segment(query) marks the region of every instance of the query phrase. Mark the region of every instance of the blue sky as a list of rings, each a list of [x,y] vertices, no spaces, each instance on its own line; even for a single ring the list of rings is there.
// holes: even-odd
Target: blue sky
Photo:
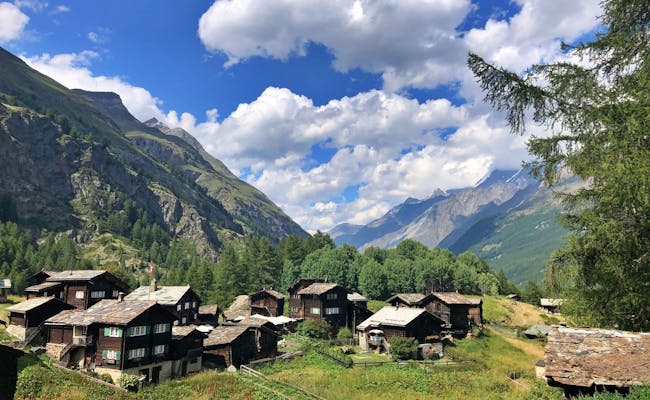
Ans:
[[[142,121],[154,116],[169,125],[183,127],[242,178],[262,190],[305,228],[326,230],[341,222],[368,223],[408,197],[425,198],[437,188],[448,189],[471,185],[493,169],[517,168],[526,157],[525,138],[511,136],[500,115],[482,102],[482,94],[464,63],[468,51],[476,52],[493,62],[519,72],[531,64],[571,57],[560,52],[560,40],[572,42],[591,34],[597,26],[598,0],[524,0],[472,1],[468,0],[318,1],[313,0],[143,1],[51,1],[21,0],[0,3],[0,45],[20,56],[33,67],[72,88],[118,92],[131,112]],[[530,134],[545,135],[544,128],[533,128]]]

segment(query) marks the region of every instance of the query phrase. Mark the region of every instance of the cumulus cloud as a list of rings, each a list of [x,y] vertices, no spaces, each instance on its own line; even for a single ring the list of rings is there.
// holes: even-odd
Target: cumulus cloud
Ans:
[[[22,12],[16,5],[6,2],[0,2],[0,44],[5,43],[20,38],[23,33],[25,27],[29,21],[29,17]]]

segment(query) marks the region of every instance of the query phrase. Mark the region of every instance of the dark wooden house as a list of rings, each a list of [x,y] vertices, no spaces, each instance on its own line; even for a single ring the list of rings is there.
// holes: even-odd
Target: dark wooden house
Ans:
[[[292,284],[288,287],[287,291],[289,294],[289,315],[294,318],[299,314],[302,303],[299,295],[298,294],[299,291],[314,283],[322,283],[326,281],[323,279],[307,278],[302,278],[297,280]]]
[[[549,333],[545,352],[543,373],[549,385],[563,388],[567,397],[587,394],[591,395],[596,391],[615,391],[626,394],[632,386],[650,384],[650,333],[641,333],[602,329],[572,328],[553,326]]]
[[[318,319],[323,319],[330,323],[333,329],[337,329],[344,326],[349,326],[351,318],[348,315],[348,306],[347,293],[346,289],[336,283],[316,282],[297,291],[298,298],[297,309],[293,305],[289,315],[293,318]]]
[[[17,381],[17,359],[25,354],[22,351],[11,347],[0,344],[0,369],[0,394],[0,400],[13,400]]]
[[[107,373],[111,375],[114,381],[118,380],[122,373],[144,376],[147,381],[154,383],[172,377],[172,324],[177,318],[163,306],[152,300],[129,300],[103,300],[89,309],[64,312],[47,320],[48,334],[47,350],[49,355],[70,365],[95,371],[100,374]]]
[[[424,343],[427,337],[439,335],[443,327],[444,322],[422,308],[400,307],[388,306],[383,308],[358,325],[356,329],[359,339],[359,344],[362,350],[368,350],[374,347],[382,346],[386,347],[386,343],[375,342],[373,338],[378,337],[382,340],[388,341],[392,336],[408,337],[416,339],[420,343]],[[381,331],[381,335],[373,336],[377,331]]]
[[[430,299],[427,295],[420,293],[400,293],[393,296],[385,301],[395,307],[409,307],[424,308],[427,303]]]
[[[231,365],[238,367],[243,364],[246,364],[254,360],[271,357],[277,355],[277,335],[273,330],[263,326],[259,327],[245,324],[220,325],[212,331],[204,342],[204,360],[214,367],[227,367]]]
[[[268,289],[264,289],[250,295],[251,305],[251,314],[259,314],[265,316],[274,316],[272,317],[283,315],[284,311],[284,304],[285,296],[282,294],[276,291]]]
[[[11,306],[6,309],[9,313],[9,322],[6,331],[23,341],[30,342],[35,338],[41,330],[43,323],[49,318],[59,313],[64,310],[68,310],[74,307],[65,303],[58,299],[51,297],[41,297],[27,300]]]
[[[0,279],[0,302],[3,302],[7,300],[9,292],[12,286],[11,280],[9,279]]]
[[[366,320],[373,314],[367,307],[368,299],[358,293],[354,292],[347,294],[348,306],[348,326],[353,333],[356,326],[361,322]]]
[[[201,301],[198,295],[193,291],[189,285],[183,286],[157,286],[155,280],[148,286],[143,286],[139,287],[125,297],[124,299],[128,301],[133,300],[155,300],[170,312],[176,316],[176,320],[173,325],[186,325],[198,322],[199,313],[199,309]]]
[[[199,306],[198,314],[199,324],[208,324],[216,327],[219,323],[219,316],[221,313],[220,307],[216,304],[212,304],[208,305],[203,305]]]
[[[193,326],[174,326],[172,329],[172,342],[171,357],[173,361],[172,370],[172,375],[178,377],[193,373],[200,372],[202,368],[202,362],[203,344],[208,335],[199,331]]]
[[[482,312],[478,315],[476,311],[471,311],[472,309],[476,310],[477,305],[475,301],[466,297],[459,293],[455,292],[432,292],[423,302],[425,307],[430,313],[444,321],[448,330],[455,334],[464,334],[474,325],[476,320],[482,316]],[[481,323],[475,325],[482,325],[482,320]]]
[[[66,271],[41,271],[29,278],[33,285],[24,290],[28,298],[54,296],[79,309],[86,309],[104,299],[117,299],[119,293],[128,291],[128,286],[121,280],[105,270],[70,270]]]

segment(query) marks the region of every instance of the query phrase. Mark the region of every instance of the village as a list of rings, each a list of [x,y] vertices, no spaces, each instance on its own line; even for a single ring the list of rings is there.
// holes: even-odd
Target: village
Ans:
[[[287,339],[296,336],[300,325],[316,321],[323,323],[330,338],[344,329],[354,333],[345,343],[356,347],[358,352],[386,356],[385,362],[409,358],[431,363],[444,358],[446,346],[480,334],[484,326],[482,298],[454,292],[400,293],[385,300],[385,305],[372,313],[364,296],[326,279],[299,279],[286,289],[287,296],[276,290],[262,288],[254,293],[238,296],[228,308],[213,304],[204,304],[190,286],[159,286],[152,277],[148,286],[141,286],[130,292],[127,285],[109,272],[102,270],[43,271],[30,277],[30,285],[25,290],[26,300],[7,307],[6,332],[15,337],[13,342],[0,345],[4,357],[16,359],[20,352],[13,348],[41,349],[57,365],[116,383],[125,382],[124,377],[137,377],[137,387],[147,386],[207,370],[249,371],[259,365],[301,355],[285,348]],[[628,393],[631,386],[645,383],[650,375],[650,353],[645,351],[650,342],[650,334],[586,328],[570,328],[563,324],[535,325],[522,333],[531,339],[547,341],[544,357],[535,366],[537,377],[550,385],[563,388],[566,396],[594,393],[597,389]],[[411,354],[396,356],[390,345],[400,339],[412,340],[417,347]],[[541,299],[541,306],[548,315],[559,315],[562,299]],[[2,383],[15,388],[15,362],[13,373],[4,375]],[[642,361],[636,369],[625,367],[624,360],[631,358]],[[5,296],[12,283],[5,279],[0,295]],[[330,359],[342,362],[335,354],[329,354]],[[511,295],[507,300],[517,302],[517,296]]]

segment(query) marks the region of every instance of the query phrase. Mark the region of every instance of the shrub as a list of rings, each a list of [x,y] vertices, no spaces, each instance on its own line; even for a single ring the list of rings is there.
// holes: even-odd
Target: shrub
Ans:
[[[119,386],[130,391],[136,392],[138,390],[139,382],[139,376],[124,373],[120,376],[119,381]]]
[[[404,360],[408,359],[412,359],[417,351],[417,343],[414,338],[410,338],[394,336],[389,339],[390,349],[390,353],[393,360],[401,359]]]
[[[318,319],[307,319],[300,324],[297,329],[297,332],[302,335],[312,338],[321,339],[326,339],[329,337],[331,330],[331,325],[327,321]]]
[[[111,375],[107,373],[104,373],[99,376],[99,379],[105,382],[113,384],[114,382]]]
[[[350,339],[353,337],[352,333],[350,329],[346,327],[344,327],[340,329],[337,335],[337,339],[342,340]]]

